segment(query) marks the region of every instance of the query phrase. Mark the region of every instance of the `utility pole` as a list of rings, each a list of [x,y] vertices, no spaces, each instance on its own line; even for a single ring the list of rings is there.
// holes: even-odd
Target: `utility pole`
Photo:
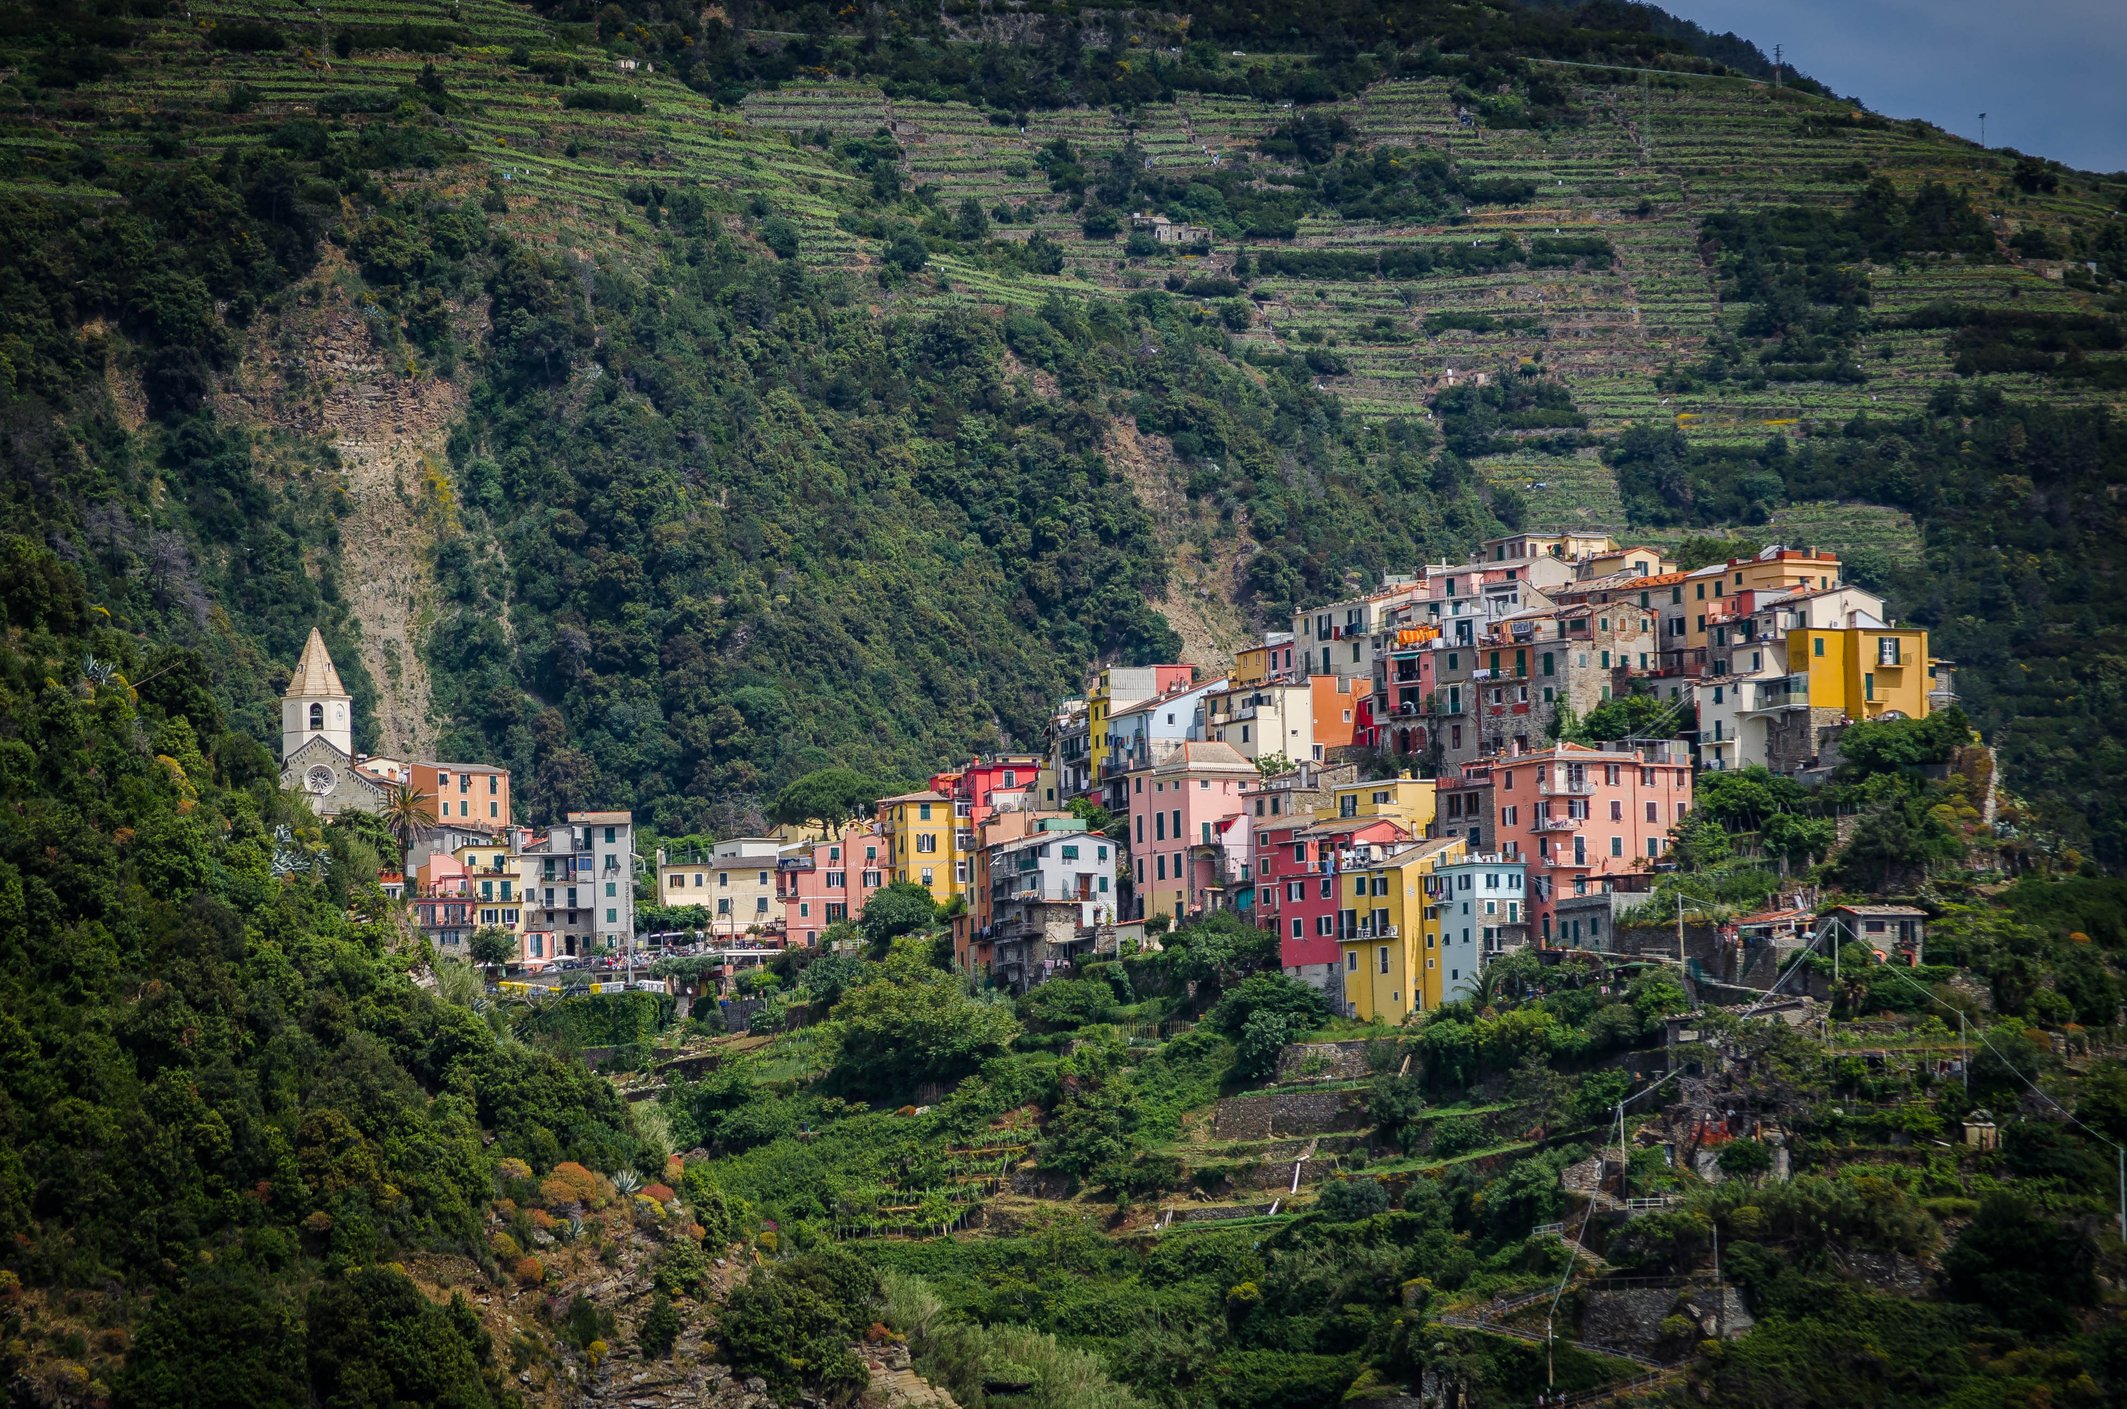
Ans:
[[[1776,43],[1775,50],[1775,87],[1783,87],[1783,46]]]
[[[1969,1061],[1966,1036],[1966,1015],[1960,1009],[1959,1016],[1960,1056],[1960,1069],[1965,1097],[1969,1098]]]
[[[1982,149],[1986,149],[1985,124],[1988,113],[1982,112],[1978,114],[1980,124],[1980,144]]]
[[[1686,970],[1686,962],[1684,923],[1684,900],[1680,891],[1677,897],[1677,935],[1678,959],[1681,979]]]

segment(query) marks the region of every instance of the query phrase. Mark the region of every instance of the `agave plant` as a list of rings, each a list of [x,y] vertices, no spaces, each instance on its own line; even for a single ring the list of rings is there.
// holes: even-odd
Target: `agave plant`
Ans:
[[[624,1196],[632,1196],[643,1187],[643,1180],[639,1173],[631,1168],[624,1168],[613,1174],[612,1181],[618,1192]]]

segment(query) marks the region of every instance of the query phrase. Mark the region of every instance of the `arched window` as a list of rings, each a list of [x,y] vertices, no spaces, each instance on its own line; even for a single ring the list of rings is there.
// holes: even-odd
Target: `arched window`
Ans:
[[[324,713],[322,704],[314,703],[309,706],[309,729],[322,731],[324,727]]]

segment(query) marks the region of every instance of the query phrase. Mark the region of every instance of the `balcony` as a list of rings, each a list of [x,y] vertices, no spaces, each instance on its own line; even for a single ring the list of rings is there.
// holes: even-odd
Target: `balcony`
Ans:
[[[1552,797],[1593,797],[1595,790],[1594,785],[1584,779],[1558,779],[1547,773],[1539,781],[1537,789],[1539,796]]]
[[[1395,925],[1375,925],[1367,924],[1359,926],[1345,938],[1361,940],[1376,939],[1395,939],[1399,937],[1399,927]]]
[[[1540,832],[1563,832],[1568,833],[1580,830],[1582,826],[1581,819],[1570,817],[1553,817],[1539,820],[1534,828]]]

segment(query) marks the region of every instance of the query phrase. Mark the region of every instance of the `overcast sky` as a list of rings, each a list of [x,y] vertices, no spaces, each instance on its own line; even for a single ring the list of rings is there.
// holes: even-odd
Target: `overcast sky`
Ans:
[[[1976,141],[1980,137],[1977,113],[1987,112],[1985,139],[1989,146],[2007,146],[2099,172],[2127,171],[2127,0],[1656,0],[1662,7],[1715,33],[1731,30],[1771,55],[1777,42],[1800,71],[1890,117],[1919,117]]]

